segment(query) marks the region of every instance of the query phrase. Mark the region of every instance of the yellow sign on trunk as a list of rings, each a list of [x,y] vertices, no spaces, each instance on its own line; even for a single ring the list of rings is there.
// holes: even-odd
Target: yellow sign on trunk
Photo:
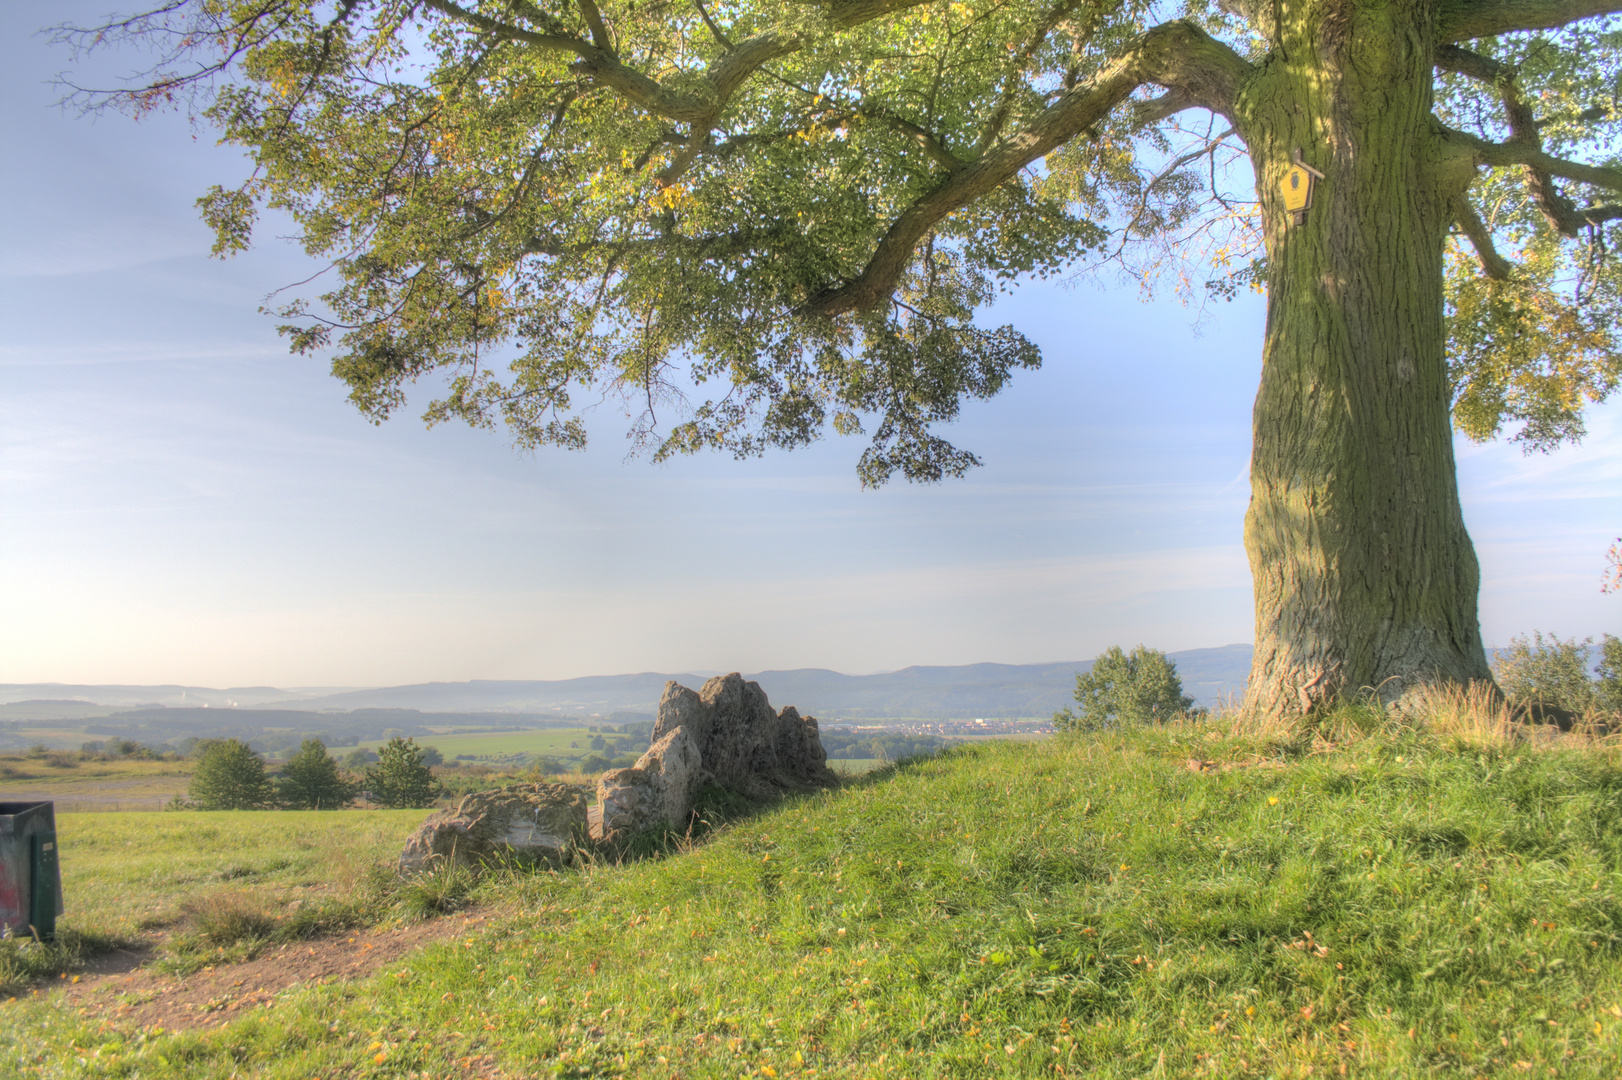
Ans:
[[[1302,160],[1301,148],[1294,149],[1292,166],[1286,172],[1281,182],[1281,190],[1286,210],[1292,213],[1296,224],[1304,224],[1307,210],[1311,208],[1315,181],[1324,179],[1324,174]]]
[[[1286,209],[1293,212],[1303,211],[1310,208],[1312,199],[1313,177],[1301,166],[1292,166],[1286,174],[1281,184]]]

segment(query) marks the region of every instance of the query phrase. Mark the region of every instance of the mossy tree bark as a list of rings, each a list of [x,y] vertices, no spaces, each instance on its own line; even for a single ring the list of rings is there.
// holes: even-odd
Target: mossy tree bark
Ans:
[[[1256,624],[1249,702],[1268,712],[1295,712],[1371,691],[1387,702],[1422,684],[1490,679],[1477,617],[1478,566],[1462,517],[1455,471],[1443,315],[1443,251],[1454,204],[1472,177],[1470,154],[1451,144],[1431,116],[1436,14],[1428,4],[1409,0],[1373,4],[1322,0],[1283,7],[1272,57],[1242,89],[1235,107],[1266,209],[1266,243],[1271,272],[1262,380],[1254,411],[1251,503],[1244,538],[1254,576]],[[1296,150],[1325,174],[1302,224],[1284,208],[1279,188]]]

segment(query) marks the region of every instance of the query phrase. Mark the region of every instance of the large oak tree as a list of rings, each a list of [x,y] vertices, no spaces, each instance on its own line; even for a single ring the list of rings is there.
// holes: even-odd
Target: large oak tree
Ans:
[[[80,47],[132,38],[158,50],[157,65],[125,88],[80,99],[137,110],[188,101],[253,158],[252,178],[201,200],[223,255],[245,247],[262,206],[290,213],[308,251],[333,262],[335,287],[283,309],[296,349],[329,349],[357,407],[379,420],[402,404],[407,384],[433,374],[444,389],[426,418],[506,426],[522,446],[583,444],[578,403],[621,394],[655,457],[713,447],[743,454],[806,443],[826,429],[871,435],[858,469],[864,483],[958,475],[976,461],[932,429],[1040,358],[1015,328],[984,329],[973,318],[999,288],[1024,276],[1112,266],[1200,290],[1265,289],[1268,309],[1245,535],[1256,587],[1255,706],[1289,713],[1374,687],[1388,700],[1425,684],[1490,678],[1477,619],[1478,566],[1459,509],[1451,432],[1547,447],[1582,434],[1582,408],[1616,384],[1622,170],[1610,149],[1619,129],[1618,0],[1185,0],[297,0],[180,0],[117,23],[59,32]],[[1285,200],[1308,167],[1321,176],[1300,215]]]

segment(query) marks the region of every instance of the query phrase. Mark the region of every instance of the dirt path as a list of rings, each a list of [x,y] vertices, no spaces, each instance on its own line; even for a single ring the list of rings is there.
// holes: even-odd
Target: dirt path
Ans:
[[[160,1026],[169,1030],[219,1027],[252,1009],[273,1004],[282,992],[367,976],[427,945],[456,938],[481,924],[488,915],[473,911],[402,927],[358,931],[344,936],[288,943],[273,949],[248,962],[207,968],[187,976],[165,975],[146,966],[153,957],[152,949],[99,956],[82,974],[36,988],[36,995],[58,994],[82,1016],[102,1018],[133,1027]]]

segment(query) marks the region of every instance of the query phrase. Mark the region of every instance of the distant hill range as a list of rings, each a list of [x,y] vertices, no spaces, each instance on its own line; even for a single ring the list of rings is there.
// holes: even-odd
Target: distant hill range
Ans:
[[[84,719],[134,711],[186,708],[239,711],[287,713],[415,710],[422,713],[539,714],[568,717],[623,712],[652,713],[668,679],[697,688],[707,676],[701,673],[641,673],[547,681],[477,681],[421,684],[370,689],[252,687],[219,689],[173,685],[155,686],[45,684],[0,684],[0,720]],[[915,666],[888,673],[854,676],[823,669],[770,670],[745,676],[760,683],[775,706],[791,705],[822,719],[880,720],[907,717],[938,719],[1047,716],[1071,702],[1075,675],[1090,669],[1091,661],[1022,665]],[[1252,646],[1243,644],[1170,653],[1187,693],[1206,706],[1243,693],[1251,662]]]

